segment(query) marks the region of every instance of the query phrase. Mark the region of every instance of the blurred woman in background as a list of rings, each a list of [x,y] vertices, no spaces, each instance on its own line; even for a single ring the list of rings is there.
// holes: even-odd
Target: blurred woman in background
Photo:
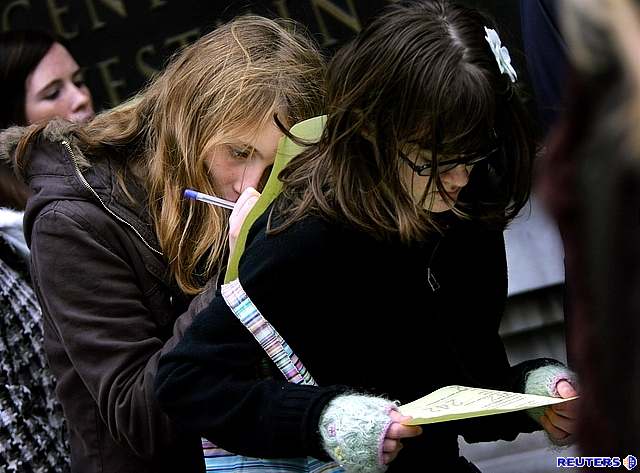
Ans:
[[[0,463],[12,471],[50,471],[63,472],[68,470],[69,448],[64,427],[62,409],[55,399],[55,381],[48,368],[44,354],[41,312],[29,282],[28,269],[29,251],[25,242],[22,229],[23,213],[30,191],[26,185],[18,180],[8,164],[0,163],[0,306],[3,316],[0,322],[0,351],[2,358],[0,365],[0,410],[3,414],[3,421],[0,425]],[[91,95],[83,81],[80,68],[65,47],[43,32],[31,30],[0,32],[0,130],[12,125],[27,125],[59,117],[74,121],[85,121],[94,116]]]
[[[16,124],[22,126],[52,119],[58,117],[73,121],[85,121],[91,118],[94,113],[91,94],[84,82],[82,71],[67,49],[47,33],[33,30],[21,30],[0,33],[0,103],[4,104],[0,110],[0,130]],[[28,188],[15,179],[7,165],[3,164],[0,168],[0,207],[23,209],[28,195]]]

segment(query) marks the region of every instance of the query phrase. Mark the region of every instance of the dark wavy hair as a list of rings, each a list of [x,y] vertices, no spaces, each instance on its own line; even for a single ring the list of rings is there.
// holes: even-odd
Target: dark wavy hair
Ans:
[[[55,42],[54,38],[42,31],[30,30],[17,30],[0,33],[0,101],[3,105],[0,111],[0,130],[13,125],[27,126],[25,111],[25,98],[26,94],[25,85],[28,75],[33,71]]]
[[[442,0],[399,2],[391,6],[375,19],[351,42],[337,52],[329,65],[326,83],[328,119],[321,140],[292,161],[279,175],[285,186],[275,208],[279,224],[269,230],[276,233],[308,213],[339,220],[382,238],[399,237],[405,241],[414,240],[439,229],[431,214],[418,207],[402,181],[401,166],[407,166],[399,157],[399,151],[410,142],[432,152],[434,170],[441,156],[472,153],[498,148],[488,164],[476,166],[454,212],[464,218],[476,218],[503,228],[528,200],[531,182],[531,163],[535,150],[530,121],[515,86],[506,75],[500,73],[496,60],[485,38],[484,26],[495,28],[492,21],[480,12]],[[437,172],[429,181],[423,193],[423,201],[430,188],[443,189]]]
[[[16,30],[0,33],[0,105],[0,130],[13,125],[23,126],[27,125],[25,106],[26,100],[26,80],[29,75],[37,66],[55,42],[54,38],[44,32],[33,30]],[[0,162],[0,206],[23,209],[29,194],[28,187],[17,180],[8,165]]]

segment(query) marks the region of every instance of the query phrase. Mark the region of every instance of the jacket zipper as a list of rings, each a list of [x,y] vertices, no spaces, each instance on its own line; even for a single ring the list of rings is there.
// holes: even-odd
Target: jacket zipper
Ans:
[[[150,245],[134,226],[111,210],[102,200],[96,192],[85,179],[80,169],[75,155],[69,143],[65,140],[61,141],[61,142],[67,150],[72,159],[73,164],[77,175],[85,188],[90,191],[108,213],[120,222],[128,226],[141,240],[150,250],[161,256],[164,254]]]

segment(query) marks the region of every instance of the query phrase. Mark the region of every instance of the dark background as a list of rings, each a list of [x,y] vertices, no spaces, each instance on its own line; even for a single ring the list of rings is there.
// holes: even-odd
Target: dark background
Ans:
[[[188,43],[238,14],[250,12],[263,15],[288,17],[304,23],[329,54],[350,38],[373,16],[393,0],[263,0],[259,1],[187,0],[0,0],[0,29],[39,28],[48,31],[65,44],[81,66],[85,67],[86,81],[93,94],[96,110],[112,107],[134,94],[157,70],[161,69],[167,58],[181,46]],[[520,77],[527,83],[520,37],[518,2],[514,0],[462,0],[461,3],[484,9],[498,20],[502,42],[508,46]]]

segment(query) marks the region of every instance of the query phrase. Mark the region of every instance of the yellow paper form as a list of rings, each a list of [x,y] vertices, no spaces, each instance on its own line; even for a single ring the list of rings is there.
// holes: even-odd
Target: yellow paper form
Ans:
[[[453,385],[438,389],[432,393],[417,400],[399,407],[400,414],[413,417],[406,425],[427,424],[510,412],[565,402],[576,398],[557,398],[469,387]]]

